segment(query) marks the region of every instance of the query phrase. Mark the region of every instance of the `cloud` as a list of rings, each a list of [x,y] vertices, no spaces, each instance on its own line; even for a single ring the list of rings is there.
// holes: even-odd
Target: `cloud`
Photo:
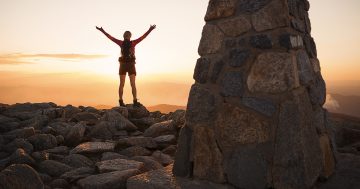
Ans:
[[[324,103],[324,108],[325,108],[332,111],[336,110],[340,108],[340,106],[337,100],[334,98],[329,94],[327,94],[326,101],[325,105]]]
[[[107,57],[108,57],[108,55],[96,54],[73,54],[75,53],[69,54],[28,54],[18,53],[15,53],[11,54],[1,54],[0,57],[0,65],[8,65],[27,64],[31,64],[37,62],[35,61],[39,59],[50,58],[57,59],[74,61],[75,60],[80,60],[99,59]]]

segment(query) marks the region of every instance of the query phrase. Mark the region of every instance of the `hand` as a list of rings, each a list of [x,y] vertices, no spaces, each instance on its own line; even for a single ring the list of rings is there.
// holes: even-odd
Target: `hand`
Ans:
[[[156,25],[150,25],[150,30],[152,30],[156,28]]]
[[[97,27],[96,25],[96,29],[98,29],[99,31],[103,31],[105,30],[101,27]]]

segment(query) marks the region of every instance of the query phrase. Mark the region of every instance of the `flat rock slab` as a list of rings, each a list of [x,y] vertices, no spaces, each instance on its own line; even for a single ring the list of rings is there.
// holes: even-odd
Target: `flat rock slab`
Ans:
[[[173,164],[172,164],[164,168],[155,170],[131,177],[127,181],[127,186],[126,184],[127,189],[145,189],[143,188],[150,189],[197,189],[201,188],[212,189],[233,189],[233,187],[226,185],[215,184],[209,182],[197,180],[191,180],[183,178],[178,178],[173,176],[172,172]]]
[[[110,151],[114,151],[115,144],[110,142],[85,142],[75,147],[70,153],[80,153],[78,154],[87,153],[98,153]]]
[[[77,184],[83,189],[125,189],[126,187],[126,180],[130,177],[136,175],[140,173],[139,170],[135,169],[129,169],[131,170],[120,171],[116,171],[105,173],[94,175],[92,175],[78,181]]]
[[[120,159],[116,159],[101,161],[95,164],[100,173],[115,171],[121,171],[133,169],[137,169],[139,170],[143,168],[144,167],[144,163],[138,161],[123,159],[118,158]]]

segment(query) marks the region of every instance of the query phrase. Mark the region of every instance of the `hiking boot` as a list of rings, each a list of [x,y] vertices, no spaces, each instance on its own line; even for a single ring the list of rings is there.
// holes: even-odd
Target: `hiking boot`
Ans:
[[[119,100],[119,105],[123,107],[127,107],[126,106],[123,101],[124,100]]]
[[[136,100],[133,100],[133,105],[136,107],[141,107],[143,105],[141,103]]]

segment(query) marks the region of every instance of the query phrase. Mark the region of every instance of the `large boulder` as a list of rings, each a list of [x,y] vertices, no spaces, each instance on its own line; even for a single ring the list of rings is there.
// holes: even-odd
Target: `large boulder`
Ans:
[[[74,146],[78,145],[82,141],[86,128],[84,123],[82,122],[79,123],[71,127],[71,129],[70,129],[65,137],[65,144],[69,146]]]
[[[95,113],[87,112],[80,112],[72,116],[71,121],[78,122],[82,121],[89,125],[93,125],[96,124],[100,117],[101,116]]]
[[[139,119],[144,117],[148,117],[150,114],[148,110],[147,110],[145,106],[142,105],[138,107],[139,106],[135,106],[132,104],[127,104],[126,106],[129,114],[129,118],[134,118]]]
[[[71,183],[76,182],[78,180],[89,176],[95,174],[95,170],[94,168],[86,167],[79,167],[81,168],[74,169],[70,171],[64,173],[59,177],[66,180]]]
[[[105,112],[105,113],[101,119],[103,121],[107,121],[109,122],[118,130],[134,131],[137,130],[137,127],[131,122],[121,114],[114,110],[109,110]]]
[[[83,155],[79,154],[71,154],[69,155],[64,157],[63,162],[64,163],[72,167],[77,167],[75,168],[84,167],[90,167],[94,164],[92,160],[91,160],[87,157]]]
[[[51,160],[44,160],[46,161],[42,161],[39,165],[39,170],[42,172],[47,174],[51,176],[58,177],[62,175],[62,174],[71,170],[73,168],[63,163],[57,161]]]
[[[40,150],[44,150],[56,147],[57,146],[57,142],[56,137],[50,134],[36,134],[28,138],[28,141],[34,146],[34,150],[36,151]]]
[[[144,135],[144,136],[151,137],[157,137],[163,135],[172,134],[176,134],[176,130],[175,126],[173,122],[173,120],[167,120],[169,121],[165,121],[158,123],[156,123],[151,126],[147,129],[145,130]]]
[[[43,189],[44,185],[38,174],[33,168],[28,165],[24,164],[14,164],[9,166],[5,169],[0,172],[0,188],[5,189]]]

